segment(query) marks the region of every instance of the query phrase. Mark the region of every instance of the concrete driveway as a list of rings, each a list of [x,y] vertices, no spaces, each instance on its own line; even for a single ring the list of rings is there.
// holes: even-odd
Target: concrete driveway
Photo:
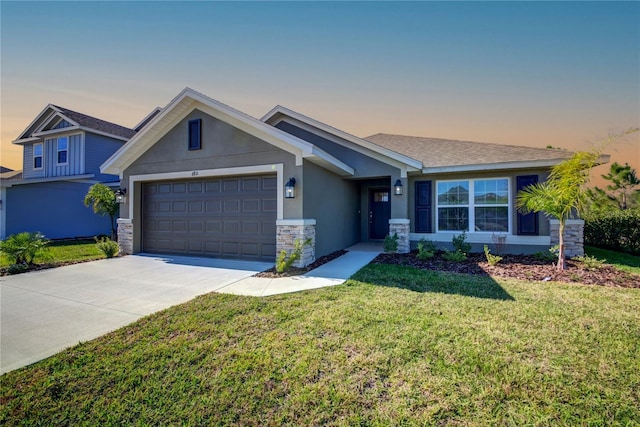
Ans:
[[[0,278],[0,373],[4,373],[43,359],[79,342],[93,339],[159,310],[190,300],[196,296],[227,287],[273,265],[268,263],[177,257],[132,255],[125,257],[98,261]]]

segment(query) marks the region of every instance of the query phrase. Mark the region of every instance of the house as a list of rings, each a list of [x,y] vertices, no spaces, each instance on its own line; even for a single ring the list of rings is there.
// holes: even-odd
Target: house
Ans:
[[[100,234],[110,234],[109,218],[97,215],[83,204],[83,200],[89,187],[96,182],[118,187],[119,176],[100,173],[100,165],[123,145],[159,111],[156,110],[135,128],[131,129],[55,105],[50,104],[42,110],[13,143],[23,147],[23,167],[21,173],[3,177],[0,182],[1,216],[0,238],[24,231],[38,231],[51,239],[94,236]]]
[[[549,221],[540,214],[520,215],[514,207],[516,192],[525,186],[545,179],[550,168],[572,154],[565,151],[383,134],[360,138],[278,105],[259,120],[186,87],[156,116],[101,166],[102,173],[120,175],[122,188],[127,191],[118,222],[119,242],[124,253],[148,252],[267,260],[271,262],[282,249],[290,250],[298,239],[311,239],[298,265],[308,264],[318,257],[363,241],[378,241],[390,234],[399,236],[399,252],[408,252],[411,243],[426,238],[446,246],[454,236],[466,231],[470,242],[478,249],[498,238],[505,239],[510,252],[529,253],[549,248],[553,239]]]

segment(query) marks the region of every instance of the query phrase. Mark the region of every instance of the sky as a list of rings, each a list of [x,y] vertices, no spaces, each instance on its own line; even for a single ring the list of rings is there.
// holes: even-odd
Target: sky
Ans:
[[[258,118],[279,104],[358,136],[386,133],[544,147],[548,145],[580,151],[608,135],[640,125],[640,2],[94,2],[0,2],[0,73],[1,165],[21,169],[22,148],[11,143],[49,103],[131,127],[157,106],[164,106],[186,86]],[[640,172],[640,133],[608,148],[613,161],[628,162]]]

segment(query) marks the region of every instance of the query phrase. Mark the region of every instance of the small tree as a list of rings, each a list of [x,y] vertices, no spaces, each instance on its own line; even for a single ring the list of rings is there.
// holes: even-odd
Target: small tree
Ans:
[[[601,210],[618,209],[623,210],[634,207],[637,201],[640,190],[635,190],[636,186],[640,186],[640,179],[637,178],[635,170],[627,163],[623,166],[615,161],[610,167],[609,173],[601,177],[612,183],[606,186],[606,190],[596,187],[588,191],[589,196],[596,208]]]
[[[115,239],[116,234],[115,225],[115,220],[116,216],[119,212],[119,206],[116,200],[115,193],[106,185],[98,183],[91,186],[88,191],[84,199],[84,203],[87,207],[92,206],[94,213],[104,216],[108,215],[110,219],[111,233],[113,239]]]
[[[544,212],[547,216],[556,218],[559,222],[559,245],[557,269],[562,271],[565,267],[564,232],[566,221],[572,217],[583,212],[586,203],[587,195],[586,186],[589,182],[591,169],[599,163],[599,159],[605,147],[625,136],[639,129],[631,129],[618,135],[611,135],[595,147],[591,151],[577,152],[570,158],[554,166],[547,181],[531,185],[519,192],[516,199],[516,205],[522,213],[539,212]]]

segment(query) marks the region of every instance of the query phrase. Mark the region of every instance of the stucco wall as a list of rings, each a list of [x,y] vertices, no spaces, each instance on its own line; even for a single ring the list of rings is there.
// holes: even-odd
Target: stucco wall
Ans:
[[[352,245],[360,241],[360,234],[359,223],[360,219],[358,186],[356,182],[346,180],[312,163],[304,161],[304,176],[303,187],[304,191],[303,210],[304,219],[316,219],[316,258]]]

